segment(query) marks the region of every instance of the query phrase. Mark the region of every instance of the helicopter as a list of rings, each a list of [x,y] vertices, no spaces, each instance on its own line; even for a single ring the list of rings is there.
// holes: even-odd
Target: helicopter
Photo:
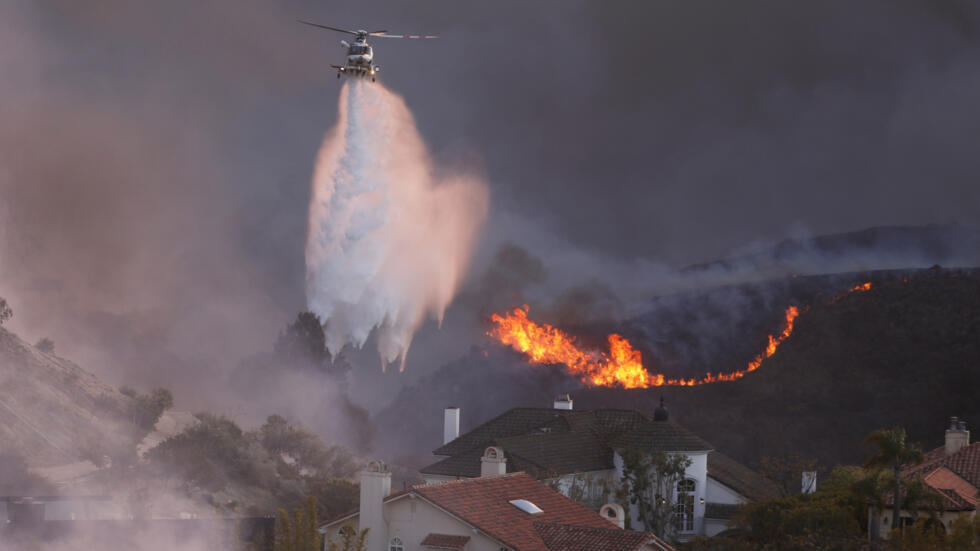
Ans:
[[[388,34],[388,30],[372,31],[358,30],[354,31],[302,20],[298,20],[298,22],[323,29],[349,34],[355,36],[353,44],[341,39],[340,43],[347,49],[347,59],[345,65],[330,65],[338,70],[337,75],[338,80],[343,75],[347,75],[365,77],[370,76],[372,81],[376,81],[376,76],[381,67],[373,63],[373,48],[367,43],[367,37],[414,39],[435,39],[440,37],[433,35],[402,35]]]

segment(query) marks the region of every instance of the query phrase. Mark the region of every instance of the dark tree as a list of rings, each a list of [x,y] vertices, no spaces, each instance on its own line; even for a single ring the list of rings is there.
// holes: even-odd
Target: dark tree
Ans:
[[[921,448],[916,444],[907,443],[906,434],[903,428],[898,427],[893,429],[880,429],[869,434],[865,440],[866,444],[874,445],[877,449],[875,454],[866,460],[866,467],[886,468],[892,471],[893,477],[893,512],[891,525],[893,529],[897,528],[901,509],[901,470],[908,465],[918,464],[923,461],[923,454]]]
[[[341,355],[332,356],[326,346],[325,336],[322,322],[317,315],[308,311],[298,313],[296,320],[287,327],[279,336],[273,349],[280,360],[294,366],[312,369],[334,375],[345,373],[349,369],[349,365]]]

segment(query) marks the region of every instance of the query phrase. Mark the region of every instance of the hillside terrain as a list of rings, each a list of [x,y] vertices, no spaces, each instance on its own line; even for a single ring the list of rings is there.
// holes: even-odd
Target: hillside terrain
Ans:
[[[793,335],[756,371],[740,380],[688,388],[632,390],[586,389],[575,395],[584,407],[608,407],[625,403],[642,410],[652,410],[661,395],[665,396],[676,419],[726,452],[747,461],[794,452],[819,459],[824,466],[862,461],[868,452],[861,445],[862,438],[878,427],[904,426],[913,441],[920,441],[927,449],[941,444],[946,420],[953,414],[969,420],[980,420],[980,403],[977,398],[980,387],[980,277],[976,272],[947,271],[936,268],[901,279],[891,272],[872,277],[873,287],[867,292],[853,293],[835,301],[815,304],[798,318]]]
[[[15,454],[28,459],[32,466],[48,466],[85,461],[101,463],[117,449],[132,446],[136,436],[124,413],[130,398],[70,361],[38,350],[7,330],[0,328],[0,449],[5,454]]]
[[[442,406],[461,405],[464,432],[516,405],[548,407],[552,396],[571,391],[577,408],[617,407],[652,412],[661,395],[666,398],[672,417],[727,453],[751,465],[763,457],[797,453],[816,458],[825,466],[864,460],[863,437],[876,428],[901,425],[926,446],[940,445],[945,419],[951,415],[980,420],[976,389],[980,387],[980,273],[967,270],[900,270],[828,276],[793,277],[658,299],[647,313],[615,326],[576,329],[583,342],[601,343],[601,337],[613,329],[624,334],[644,352],[645,366],[674,376],[726,372],[742,368],[765,347],[769,334],[779,332],[786,307],[792,304],[804,309],[790,338],[758,370],[737,381],[690,387],[668,387],[644,389],[587,388],[557,367],[531,366],[522,356],[493,343],[443,367],[415,388],[405,389],[393,405],[377,417],[384,443],[421,463],[440,442]],[[869,291],[846,293],[854,284],[869,281],[873,284]]]

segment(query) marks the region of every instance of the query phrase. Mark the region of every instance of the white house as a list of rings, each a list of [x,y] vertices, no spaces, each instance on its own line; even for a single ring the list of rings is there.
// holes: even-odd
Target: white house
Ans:
[[[330,541],[338,542],[343,530],[359,531],[368,527],[366,550],[371,551],[412,551],[435,550],[489,551],[672,551],[671,547],[650,533],[621,529],[623,511],[614,506],[600,512],[593,511],[566,497],[524,473],[513,473],[423,484],[398,493],[390,493],[391,474],[384,462],[372,461],[361,474],[360,509],[327,522],[320,527],[326,549]]]
[[[662,402],[652,419],[639,411],[615,409],[574,411],[572,399],[566,395],[556,400],[553,408],[514,408],[463,435],[459,434],[459,408],[446,408],[444,424],[444,445],[432,452],[441,460],[420,470],[427,481],[451,480],[504,472],[525,471],[539,478],[550,479],[560,491],[594,509],[610,500],[609,489],[621,485],[623,466],[621,451],[627,448],[684,455],[690,459],[690,465],[674,490],[675,515],[674,524],[679,539],[684,540],[697,535],[715,535],[727,529],[727,523],[739,504],[776,493],[769,481],[714,449],[711,445],[671,420]],[[631,526],[639,526],[636,510],[630,510]]]

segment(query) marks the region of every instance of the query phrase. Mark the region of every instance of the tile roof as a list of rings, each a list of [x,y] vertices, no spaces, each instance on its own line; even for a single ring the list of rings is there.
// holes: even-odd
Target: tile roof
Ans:
[[[775,485],[769,480],[727,456],[716,451],[712,451],[708,456],[707,463],[707,474],[719,482],[751,500],[756,500],[778,496],[778,491]]]
[[[592,528],[541,522],[536,522],[533,526],[549,550],[574,551],[634,551],[640,548],[643,544],[653,540],[663,549],[672,551],[672,547],[650,533],[612,528]]]
[[[549,551],[550,549],[535,527],[535,523],[566,524],[589,528],[609,528],[611,524],[595,512],[553,490],[524,473],[499,475],[426,484],[413,487],[413,492],[509,547],[522,551]],[[526,499],[544,511],[539,514],[529,514],[509,502],[518,499]]]
[[[946,455],[944,446],[925,452],[923,463],[906,470],[903,474],[925,473],[930,472],[936,468],[942,466],[955,473],[975,487],[980,488],[980,443],[974,443],[962,448],[954,454]]]
[[[444,534],[430,533],[422,541],[420,545],[435,549],[445,549],[456,550],[461,549],[472,539],[468,536],[448,535]]]

